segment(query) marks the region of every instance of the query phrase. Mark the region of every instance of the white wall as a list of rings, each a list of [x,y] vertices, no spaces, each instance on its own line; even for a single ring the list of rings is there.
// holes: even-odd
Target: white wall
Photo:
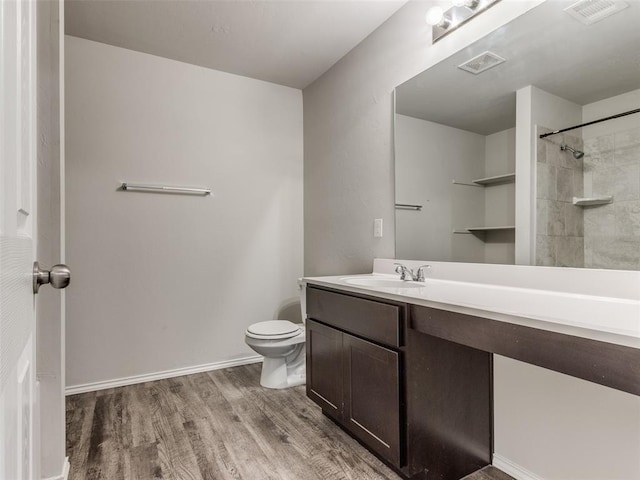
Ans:
[[[304,91],[305,113],[305,272],[310,275],[370,272],[373,257],[394,257],[389,225],[393,221],[392,88],[508,20],[509,16],[529,9],[533,3],[507,1],[500,4],[435,45],[430,47],[423,19],[430,2],[410,2],[313,84]],[[610,436],[617,426],[609,420],[608,412],[617,410],[619,418],[628,418],[630,424],[637,419],[638,399],[592,384],[582,390],[563,375],[558,382],[548,376],[550,372],[531,366],[525,368],[503,368],[498,359],[495,372],[496,402],[496,453],[507,455],[514,462],[522,462],[529,471],[549,480],[580,480],[601,472],[602,458],[592,455],[594,440],[603,434],[610,443],[606,449],[607,461],[624,480],[637,478],[637,456],[628,455],[628,433],[619,438]],[[567,417],[563,423],[545,414],[545,407],[536,399],[555,400],[555,409]],[[508,419],[515,409],[526,422],[542,422],[540,427],[528,431]],[[375,217],[384,217],[387,235],[382,239],[373,239],[372,224]],[[536,391],[522,405],[520,391],[528,392],[531,385]],[[572,455],[562,456],[569,450],[586,452],[577,463]],[[530,380],[532,370],[543,376],[541,381]],[[587,429],[572,429],[586,418]],[[567,395],[557,396],[559,386],[568,391]],[[597,394],[596,389],[605,389],[606,395]],[[531,195],[532,183],[525,190]],[[637,453],[639,444],[631,443]],[[603,474],[599,479],[612,477]],[[554,459],[547,466],[547,458]]]
[[[494,355],[494,401],[495,463],[504,468],[500,461],[506,459],[541,479],[554,480],[635,480],[640,477],[640,397],[503,357]]]
[[[423,205],[422,211],[396,210],[396,257],[404,259],[425,259],[445,261],[460,261],[461,251],[469,258],[482,262],[484,255],[484,244],[473,235],[452,235],[453,228],[482,225],[484,215],[484,206],[482,189],[451,184],[453,179],[464,183],[484,175],[484,159],[485,137],[478,134],[403,115],[396,115],[395,138],[396,160],[395,177],[396,199],[398,203]],[[452,249],[454,240],[463,241],[465,245],[456,245],[456,256]]]
[[[582,122],[588,122],[638,108],[640,105],[640,89],[632,91],[583,106],[582,113]],[[640,113],[630,115],[582,128],[583,140],[592,139],[604,135],[614,134],[622,131],[640,128]]]
[[[299,319],[297,279],[302,273],[302,94],[298,90],[71,37],[66,37],[67,259],[74,276],[68,291],[67,385],[71,386],[249,357],[255,354],[244,344],[244,330],[250,323],[276,318]],[[213,197],[121,192],[116,189],[122,181],[160,184],[211,187]]]

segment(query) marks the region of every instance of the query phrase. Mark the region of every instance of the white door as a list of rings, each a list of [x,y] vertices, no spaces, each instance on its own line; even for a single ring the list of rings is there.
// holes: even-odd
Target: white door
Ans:
[[[36,103],[36,5],[34,0],[0,0],[0,7],[0,232],[0,480],[29,480],[39,478],[37,446],[39,442],[37,411],[37,397],[35,373],[35,305],[32,284],[32,266],[35,259],[35,230]]]

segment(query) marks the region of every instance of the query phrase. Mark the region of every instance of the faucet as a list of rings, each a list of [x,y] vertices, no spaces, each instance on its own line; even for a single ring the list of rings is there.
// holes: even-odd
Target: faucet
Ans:
[[[405,281],[411,280],[414,281],[425,282],[425,270],[432,267],[429,265],[424,265],[420,266],[415,274],[412,269],[408,268],[404,265],[399,263],[394,263],[395,267],[395,271],[400,274],[400,280]]]

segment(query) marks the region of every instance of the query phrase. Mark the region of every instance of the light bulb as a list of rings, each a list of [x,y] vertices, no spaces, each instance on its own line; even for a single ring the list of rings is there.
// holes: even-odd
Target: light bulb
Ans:
[[[452,2],[453,6],[457,7],[461,7],[465,5],[467,2],[467,0],[452,0]]]
[[[473,11],[474,10],[479,6],[479,0],[466,0],[463,2],[466,7]]]
[[[426,14],[425,19],[428,24],[433,26],[441,23],[444,16],[444,12],[442,8],[438,6],[434,6],[429,9]]]

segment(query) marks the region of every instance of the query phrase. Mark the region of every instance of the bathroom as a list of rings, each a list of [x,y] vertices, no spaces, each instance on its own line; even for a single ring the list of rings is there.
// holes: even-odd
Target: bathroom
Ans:
[[[43,402],[41,478],[59,478],[65,460],[64,425],[52,412],[56,392],[43,387],[51,376],[62,380],[68,401],[86,394],[111,395],[114,389],[157,380],[259,367],[262,357],[245,345],[245,328],[270,318],[301,322],[298,278],[372,273],[374,259],[386,259],[626,269],[633,273],[639,266],[593,262],[593,250],[566,262],[556,252],[531,258],[531,251],[543,252],[550,240],[521,222],[517,212],[531,211],[532,198],[555,203],[548,188],[533,198],[524,175],[494,190],[451,184],[518,170],[515,152],[493,170],[447,177],[447,191],[463,190],[456,211],[468,214],[464,201],[474,206],[484,222],[447,224],[447,241],[464,256],[401,251],[401,219],[427,211],[434,198],[416,199],[399,196],[420,191],[420,185],[398,186],[399,127],[393,107],[400,104],[401,85],[500,28],[554,1],[502,1],[435,43],[423,17],[437,2],[234,2],[268,24],[274,14],[261,4],[276,3],[296,14],[302,23],[288,26],[292,35],[302,35],[305,22],[323,22],[317,37],[325,41],[332,22],[349,29],[329,13],[315,19],[312,3],[334,3],[353,19],[357,10],[380,4],[348,48],[310,73],[293,72],[292,63],[304,63],[303,58],[272,55],[274,65],[260,64],[260,75],[240,61],[244,49],[259,49],[266,27],[241,46],[231,45],[241,29],[224,8],[218,21],[188,36],[193,13],[179,8],[180,2],[161,2],[149,21],[146,2],[78,1],[65,2],[63,46],[64,166],[64,262],[72,269],[72,283],[64,294],[64,329],[43,330],[47,341],[65,344],[63,358],[42,358],[40,379]],[[517,479],[640,479],[640,402],[637,396],[507,358],[494,359],[493,450],[505,472]],[[623,190],[587,191],[593,184],[586,169],[597,145],[640,125],[637,119],[631,128],[586,127],[576,149],[584,152],[582,187],[564,198],[613,195],[613,203],[585,208],[581,222],[585,248],[589,230],[615,229],[616,215],[602,209],[615,208]],[[550,129],[560,129],[638,107],[640,83],[614,106],[580,105],[558,125],[535,121]],[[210,189],[208,196],[153,193],[121,188],[123,183]],[[347,470],[328,478],[398,478],[372,455],[365,463],[376,475],[362,476]],[[450,232],[484,224],[514,227],[513,231],[476,234]],[[171,43],[186,38],[200,40],[212,50],[180,50]],[[61,309],[55,291],[43,289],[41,311]],[[539,154],[533,163],[538,179],[558,167]],[[333,448],[358,451],[363,448],[330,423],[341,440]],[[482,206],[476,195],[496,195],[488,203],[510,198],[503,210]],[[515,148],[516,123],[498,131],[513,131],[495,147]],[[193,2],[200,17],[222,2]],[[421,212],[394,209],[394,203],[422,204]],[[518,88],[519,96],[540,94],[523,82]],[[39,194],[40,212],[57,203]],[[304,387],[292,387],[291,395],[304,395]],[[229,373],[240,385],[246,385],[242,375]],[[414,235],[434,235],[428,226]],[[637,226],[633,211],[626,227]],[[294,470],[285,478],[305,478]],[[62,262],[51,253],[47,264]],[[226,54],[221,46],[238,49]],[[518,197],[525,187],[531,195]],[[373,232],[378,218],[381,232]],[[493,234],[498,241],[482,241]]]

